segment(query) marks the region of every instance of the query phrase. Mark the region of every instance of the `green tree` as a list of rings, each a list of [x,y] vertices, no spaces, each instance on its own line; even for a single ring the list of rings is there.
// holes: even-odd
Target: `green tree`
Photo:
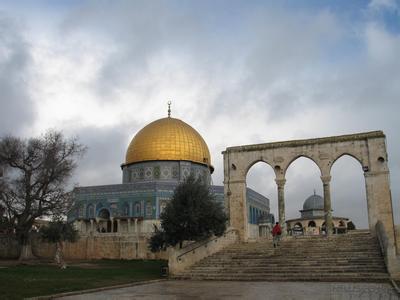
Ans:
[[[4,210],[3,216],[7,224],[16,235],[21,245],[20,259],[28,259],[33,257],[30,242],[30,235],[35,219],[42,217],[49,217],[65,213],[70,202],[70,193],[65,190],[66,184],[76,166],[77,159],[85,152],[85,148],[75,139],[65,139],[61,132],[49,131],[44,135],[36,138],[22,139],[12,136],[7,136],[0,139],[0,168],[2,172],[0,179],[0,205]]]
[[[350,230],[355,230],[356,228],[355,224],[351,221],[347,223],[347,229]]]
[[[42,239],[48,242],[56,244],[56,250],[54,258],[56,262],[62,269],[66,268],[66,264],[63,258],[63,254],[64,242],[75,242],[79,237],[78,232],[71,223],[67,223],[60,220],[56,220],[49,223],[48,225],[41,228],[40,231]]]
[[[215,201],[215,197],[207,184],[202,183],[200,179],[196,179],[191,174],[184,182],[177,186],[171,199],[160,216],[161,224],[161,229],[156,229],[150,241],[149,247],[153,251],[157,251],[168,246],[182,245],[182,242],[186,240],[198,241],[209,237],[213,235],[220,236],[225,232],[227,217],[221,204]]]

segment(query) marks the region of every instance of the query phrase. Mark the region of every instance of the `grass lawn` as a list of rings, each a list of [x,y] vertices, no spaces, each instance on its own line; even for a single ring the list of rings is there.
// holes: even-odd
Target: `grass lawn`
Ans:
[[[167,261],[153,260],[99,260],[97,261],[88,261],[76,263],[70,263],[67,269],[62,270],[55,266],[49,264],[19,265],[0,268],[0,299],[20,299],[30,297],[46,295],[71,291],[94,288],[145,280],[161,278],[161,267],[167,265]]]

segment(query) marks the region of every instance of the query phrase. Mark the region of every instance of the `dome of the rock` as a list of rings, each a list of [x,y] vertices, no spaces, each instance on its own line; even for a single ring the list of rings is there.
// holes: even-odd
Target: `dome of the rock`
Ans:
[[[139,131],[131,141],[126,153],[125,165],[141,162],[150,161],[188,161],[206,165],[212,170],[210,153],[207,145],[202,137],[196,130],[186,123],[176,118],[167,117],[155,121],[149,124]]]

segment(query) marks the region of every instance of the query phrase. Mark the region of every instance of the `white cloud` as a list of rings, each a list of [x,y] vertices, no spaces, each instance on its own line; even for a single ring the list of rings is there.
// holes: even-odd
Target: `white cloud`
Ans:
[[[375,11],[384,10],[398,10],[399,8],[399,2],[396,0],[371,0],[371,1],[368,6],[371,10]]]
[[[27,112],[37,111],[36,118],[27,117],[32,134],[41,132],[48,127],[64,129],[68,133],[81,135],[81,141],[91,147],[75,179],[82,184],[102,184],[120,181],[120,164],[129,141],[139,129],[154,120],[166,116],[166,101],[173,100],[172,115],[190,124],[201,133],[209,146],[215,168],[214,184],[222,184],[222,152],[227,146],[323,136],[382,129],[387,133],[392,181],[400,177],[400,155],[397,150],[400,145],[397,141],[400,65],[397,55],[400,51],[399,35],[386,29],[381,18],[375,18],[373,13],[365,22],[352,23],[331,10],[296,11],[271,5],[237,8],[238,16],[230,18],[212,4],[176,6],[169,2],[136,2],[89,2],[50,19],[43,15],[43,24],[36,16],[29,32],[29,45],[17,42],[21,47],[7,48],[32,58],[28,63],[13,67],[14,74],[22,73],[29,86],[14,90],[10,97],[22,105],[29,102],[19,101],[23,96],[34,101],[34,107],[28,107]],[[304,184],[293,184],[288,195],[310,193],[310,188],[303,189]],[[298,171],[294,171],[299,182],[314,182],[313,174]],[[287,203],[288,214],[297,213],[302,203]],[[394,205],[398,208],[400,189],[393,184]],[[369,7],[390,7],[390,2],[383,4],[373,0]],[[266,184],[258,180],[255,187],[260,190]],[[8,28],[9,36],[17,36]],[[16,110],[9,110],[9,114],[14,115]],[[34,72],[25,72],[28,67]],[[344,184],[341,189],[349,190]]]

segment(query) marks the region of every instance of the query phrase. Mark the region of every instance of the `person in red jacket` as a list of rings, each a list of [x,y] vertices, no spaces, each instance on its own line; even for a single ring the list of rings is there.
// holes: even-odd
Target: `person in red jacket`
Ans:
[[[275,249],[279,244],[280,239],[282,231],[281,226],[280,228],[279,222],[278,223],[277,221],[272,230],[273,240],[273,244]]]

